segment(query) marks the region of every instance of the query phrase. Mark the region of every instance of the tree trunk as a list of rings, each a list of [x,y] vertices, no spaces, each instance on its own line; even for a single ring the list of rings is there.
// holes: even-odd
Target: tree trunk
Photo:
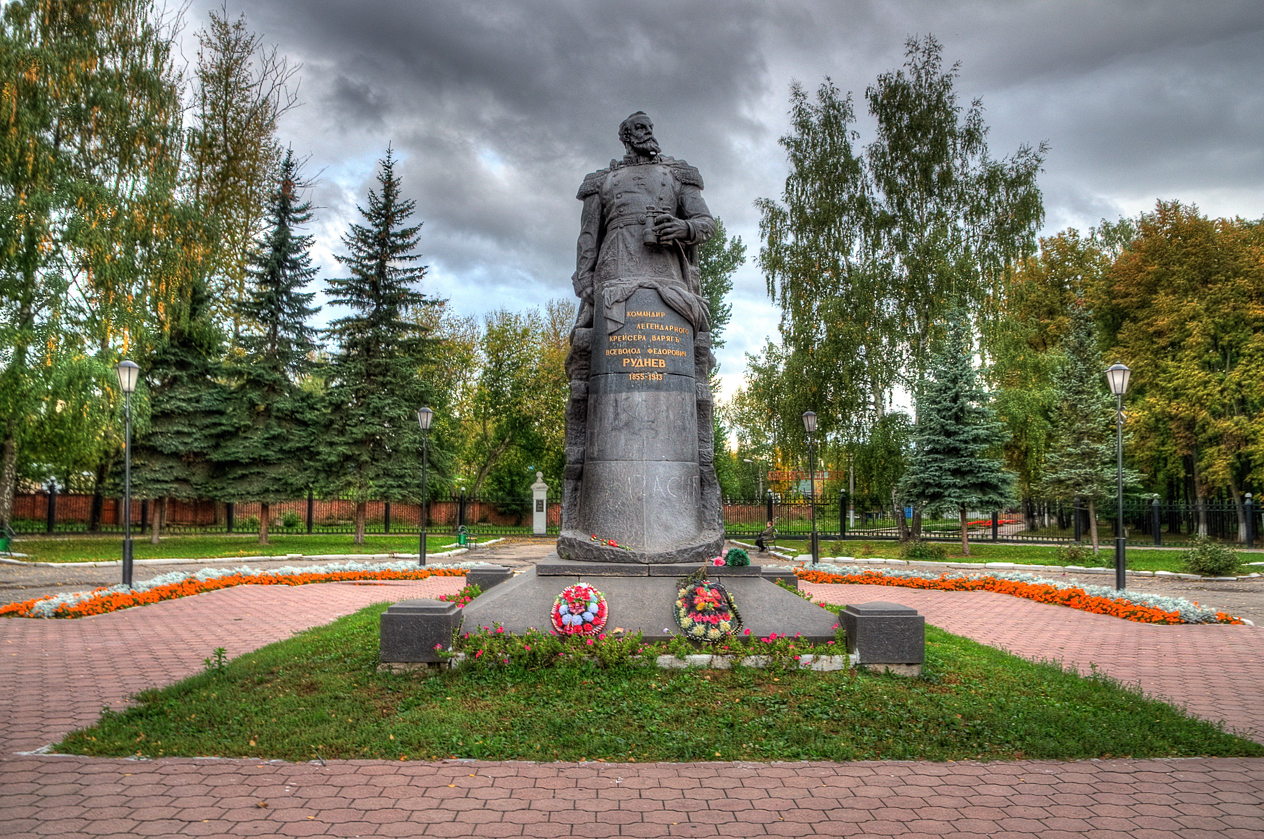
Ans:
[[[489,454],[483,465],[479,470],[473,483],[470,489],[470,496],[477,495],[481,486],[491,469],[508,448],[512,441],[512,437],[505,437]]]
[[[898,503],[893,490],[892,495],[892,503],[893,521],[896,523],[898,538],[901,543],[908,541],[910,536],[908,524],[904,516],[904,508]]]
[[[1088,500],[1088,513],[1091,539],[1094,554],[1098,553],[1099,549],[1099,537],[1097,517],[1095,506],[1095,500],[1091,496]]]
[[[1237,515],[1238,529],[1237,543],[1245,544],[1246,540],[1246,515],[1243,496],[1239,489],[1233,470],[1231,465],[1228,476],[1231,494]]]
[[[970,556],[968,540],[967,513],[966,507],[963,503],[959,509],[960,533],[961,537],[962,555],[966,557]]]
[[[9,428],[2,445],[2,455],[0,455],[0,525],[9,526],[12,522],[12,515],[16,485],[16,438],[14,432]]]
[[[1197,515],[1196,531],[1198,536],[1207,537],[1208,533],[1207,502],[1204,488],[1199,474],[1197,452],[1191,456],[1192,468],[1192,483],[1195,494],[1195,504]]]
[[[919,504],[918,506],[914,506],[912,522],[912,531],[911,536],[913,540],[920,540],[922,535],[922,509]]]
[[[155,545],[160,544],[160,532],[164,523],[166,504],[166,497],[159,499],[157,497],[152,505],[151,528],[151,543]]]
[[[259,529],[258,544],[263,545],[268,545],[268,533],[270,510],[270,503],[265,501],[260,503],[260,522]]]
[[[355,534],[354,541],[356,545],[364,545],[367,513],[367,501],[361,500],[356,501],[355,516]]]
[[[97,464],[94,474],[93,492],[89,516],[88,533],[96,533],[100,531],[101,520],[103,513],[104,497],[103,490],[105,481],[108,476],[110,463],[104,460]]]

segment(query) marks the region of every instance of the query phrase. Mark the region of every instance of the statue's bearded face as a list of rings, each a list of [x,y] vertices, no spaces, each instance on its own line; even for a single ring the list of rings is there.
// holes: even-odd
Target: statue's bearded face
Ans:
[[[623,125],[622,140],[628,149],[644,156],[660,153],[661,149],[653,135],[653,128],[652,123],[648,117],[640,114],[631,118]]]

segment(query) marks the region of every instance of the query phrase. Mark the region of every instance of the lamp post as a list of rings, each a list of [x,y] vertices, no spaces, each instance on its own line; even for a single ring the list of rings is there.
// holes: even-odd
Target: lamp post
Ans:
[[[427,407],[422,407],[417,413],[419,423],[423,436],[422,481],[422,488],[421,523],[419,541],[419,565],[423,567],[426,563],[427,544],[428,500],[427,466],[428,460],[428,434],[434,414],[433,410]]]
[[[815,463],[815,442],[814,437],[817,426],[817,415],[811,411],[807,411],[802,416],[803,423],[808,437],[811,504],[811,520],[812,524],[811,543],[812,565],[817,566],[819,559],[816,512]]]
[[[139,372],[139,366],[130,360],[123,360],[115,367],[121,389],[125,397],[125,470],[123,515],[124,525],[124,534],[122,564],[122,583],[131,589],[133,582],[133,547],[130,529],[131,514],[130,499],[130,396],[134,392]]]
[[[1123,591],[1126,587],[1126,550],[1124,532],[1122,482],[1122,431],[1125,417],[1122,408],[1122,398],[1127,389],[1130,376],[1130,369],[1118,361],[1105,371],[1111,391],[1117,398],[1117,514],[1115,556],[1116,590]]]

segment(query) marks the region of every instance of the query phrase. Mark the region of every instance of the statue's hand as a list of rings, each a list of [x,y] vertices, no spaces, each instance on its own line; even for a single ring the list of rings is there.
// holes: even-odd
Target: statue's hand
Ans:
[[[657,240],[661,243],[682,239],[687,237],[689,233],[689,227],[685,221],[668,215],[658,215],[654,223],[654,230]]]

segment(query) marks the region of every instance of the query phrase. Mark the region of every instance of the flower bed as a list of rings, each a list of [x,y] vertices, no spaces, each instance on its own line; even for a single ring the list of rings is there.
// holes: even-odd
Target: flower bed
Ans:
[[[410,562],[397,562],[373,564],[352,561],[305,567],[287,566],[269,571],[243,567],[238,569],[204,569],[194,573],[174,572],[138,583],[130,589],[122,585],[100,588],[90,591],[45,596],[0,607],[0,617],[73,618],[99,614],[203,593],[245,584],[258,585],[300,585],[329,582],[372,580],[418,580],[436,576],[464,576],[471,565],[463,564],[418,567]]]
[[[794,572],[801,580],[812,583],[835,583],[881,585],[945,591],[990,591],[1144,623],[1163,624],[1243,624],[1240,618],[1202,607],[1183,599],[1136,592],[1121,593],[1105,586],[1070,586],[1031,574],[1002,572],[979,576],[956,573],[945,573],[933,578],[911,571],[846,567],[824,564],[815,569],[798,569]]]

